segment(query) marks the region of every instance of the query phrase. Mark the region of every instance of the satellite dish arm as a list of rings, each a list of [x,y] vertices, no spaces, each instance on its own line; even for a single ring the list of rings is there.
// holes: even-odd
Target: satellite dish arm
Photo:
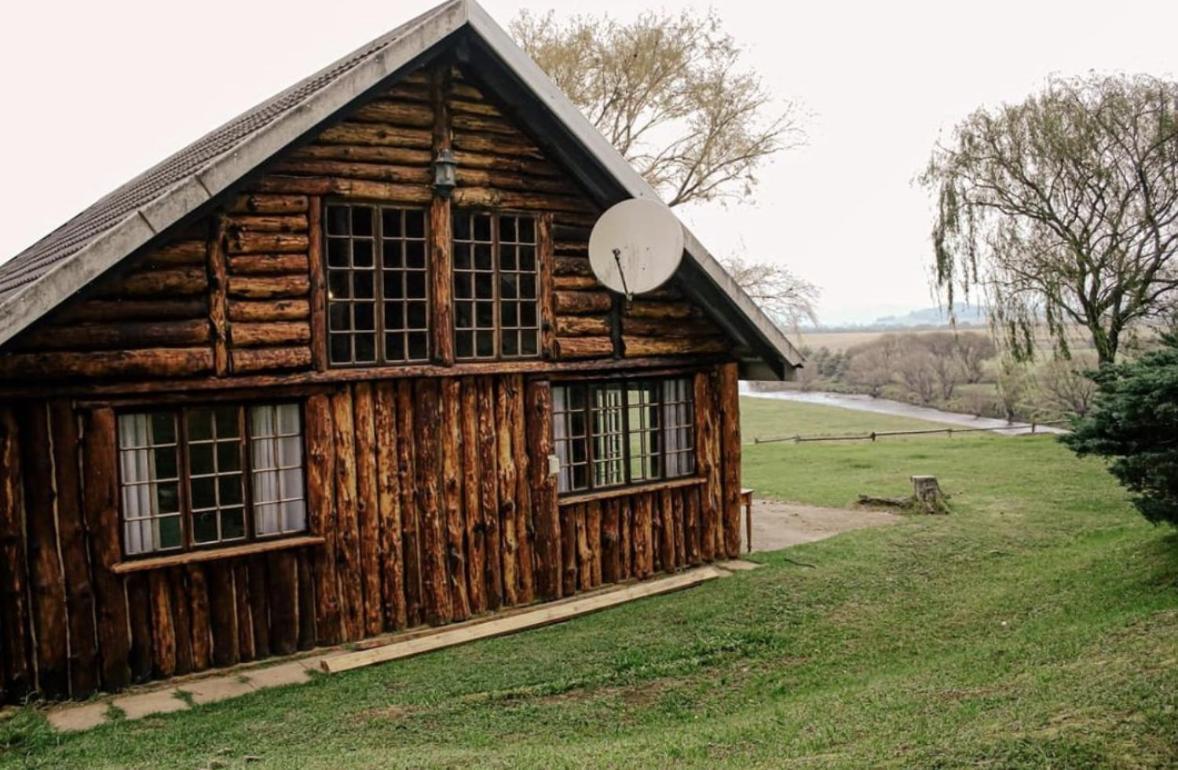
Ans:
[[[620,260],[621,252],[617,247],[612,250],[622,284],[623,292],[626,298],[627,302],[632,302],[633,298],[633,294],[629,290],[627,286],[625,274]]]

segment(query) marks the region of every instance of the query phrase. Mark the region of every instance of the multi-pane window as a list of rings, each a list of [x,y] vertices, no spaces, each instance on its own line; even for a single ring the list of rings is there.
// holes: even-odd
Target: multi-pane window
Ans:
[[[303,473],[303,441],[299,408],[297,404],[274,404],[250,408],[250,428],[252,484],[252,496],[256,534],[263,536],[295,533],[305,529],[306,519]]]
[[[621,383],[596,386],[588,389],[590,435],[591,483],[592,487],[606,487],[625,483],[625,449],[626,437],[624,389]]]
[[[184,415],[192,526],[192,539],[194,546],[245,539],[246,535],[244,505],[240,412],[232,407],[186,409]]]
[[[691,381],[685,377],[668,379],[619,381],[557,385],[553,389],[554,448],[559,461],[558,489],[562,493],[600,489],[692,475],[695,471],[694,416]]]
[[[456,211],[453,218],[454,238],[454,303],[455,351],[457,359],[534,358],[539,354],[540,321],[535,219],[529,216],[467,211]]]
[[[429,353],[429,332],[426,213],[422,210],[373,205],[333,203],[325,207],[329,354],[331,363],[338,366],[358,366],[428,360]]]
[[[695,448],[693,390],[691,380],[684,378],[662,380],[662,399],[661,403],[664,444],[663,453],[666,477],[678,477],[695,473]]]
[[[304,531],[306,527],[301,415],[298,403],[248,406],[225,405],[122,414],[118,420],[118,443],[124,554],[131,556],[245,542],[249,540]]]

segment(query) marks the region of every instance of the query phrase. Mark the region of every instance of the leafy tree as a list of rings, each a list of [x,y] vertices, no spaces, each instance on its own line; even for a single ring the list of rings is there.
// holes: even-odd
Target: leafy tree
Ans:
[[[1178,287],[1178,83],[1147,76],[1094,76],[1050,79],[1043,91],[1018,104],[976,111],[957,126],[950,143],[937,145],[921,181],[938,199],[933,235],[936,279],[952,308],[957,291],[982,290],[992,308],[991,319],[1017,359],[1032,356],[1036,324],[1045,323],[1059,352],[1066,357],[1068,325],[1076,324],[1090,333],[1101,364],[1114,361],[1128,325],[1172,309]]]
[[[1178,336],[1166,335],[1162,349],[1147,354],[1134,362],[1105,367],[1096,376],[1097,392],[1091,413],[1075,422],[1073,433],[1062,437],[1063,442],[1080,455],[1095,455],[1109,459],[1109,471],[1134,494],[1133,503],[1147,519],[1155,523],[1167,522],[1178,527]]]
[[[742,66],[740,48],[722,28],[717,14],[643,12],[631,23],[621,23],[605,15],[577,15],[560,22],[552,11],[540,17],[524,10],[512,21],[510,31],[519,44],[662,196],[670,205],[747,197],[757,182],[756,172],[771,156],[801,141],[799,110],[792,103],[776,104],[757,74]]]

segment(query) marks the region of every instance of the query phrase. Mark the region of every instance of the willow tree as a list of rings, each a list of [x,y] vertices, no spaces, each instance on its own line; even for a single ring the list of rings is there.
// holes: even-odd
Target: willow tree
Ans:
[[[796,106],[775,101],[755,72],[742,65],[740,47],[723,31],[716,14],[644,12],[631,22],[623,24],[607,16],[577,15],[561,21],[553,13],[537,16],[524,11],[510,25],[511,34],[522,47],[670,205],[747,196],[757,181],[756,173],[769,158],[800,140],[801,134]]]
[[[921,180],[938,201],[933,236],[936,281],[952,308],[957,295],[981,291],[990,305],[993,321],[1017,358],[1032,356],[1037,327],[1045,325],[1059,352],[1068,356],[1068,329],[1077,324],[1091,336],[1100,364],[1114,362],[1125,332],[1136,322],[1164,315],[1173,308],[1178,292],[1178,84],[1148,76],[1094,76],[1050,79],[1043,90],[1021,103],[976,111],[957,126],[950,142],[938,145]]]

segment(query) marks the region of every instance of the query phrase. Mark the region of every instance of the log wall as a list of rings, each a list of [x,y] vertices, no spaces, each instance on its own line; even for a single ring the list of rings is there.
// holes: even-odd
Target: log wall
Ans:
[[[738,554],[739,439],[734,364],[695,372],[698,472],[694,478],[618,495],[559,499],[546,461],[551,448],[551,380],[515,375],[364,381],[303,394],[310,535],[323,537],[324,544],[128,573],[121,573],[115,409],[60,400],[12,402],[0,408],[0,700],[16,703],[35,693],[51,698],[82,697],[136,683],[366,638],[423,624],[442,625],[504,608],[560,598],[610,583],[647,577]]]
[[[739,446],[735,364],[682,369],[697,354],[726,354],[732,346],[676,283],[629,303],[598,286],[589,267],[586,242],[599,210],[471,74],[449,69],[415,73],[378,93],[297,147],[284,151],[207,216],[175,228],[0,348],[0,423],[0,704],[35,696],[80,698],[140,682],[366,638],[424,624],[438,625],[738,554]],[[504,363],[454,364],[448,302],[435,302],[432,366],[340,372],[327,367],[321,212],[326,197],[430,208],[433,223],[431,293],[447,298],[450,206],[520,211],[536,214],[544,375]],[[127,571],[122,566],[115,409],[165,400],[199,401],[215,388],[232,392],[209,398],[296,398],[304,404],[309,535],[322,539],[293,548]],[[695,479],[614,495],[560,499],[550,473],[552,381],[593,375],[598,361],[640,377],[643,367],[677,367],[695,378],[698,469]],[[433,153],[450,147],[459,163],[451,206],[430,188]],[[57,384],[82,400],[43,398]]]
[[[225,202],[217,213],[169,234],[164,243],[135,256],[0,349],[0,380],[89,378],[112,380],[278,374],[326,368],[320,217],[324,196],[431,208],[436,231],[448,234],[449,207],[433,194],[431,164],[435,145],[451,147],[459,165],[453,207],[513,210],[537,215],[544,356],[555,361],[722,353],[732,349],[702,308],[690,304],[676,285],[625,304],[595,282],[587,256],[588,235],[601,209],[582,194],[567,172],[549,160],[531,137],[468,74],[457,68],[431,83],[425,70],[383,90],[302,145],[280,153],[245,189]],[[435,350],[444,354],[452,344],[448,301],[434,314]],[[449,276],[442,270],[433,289],[435,298],[449,298]],[[435,264],[448,265],[448,250],[434,251]]]

